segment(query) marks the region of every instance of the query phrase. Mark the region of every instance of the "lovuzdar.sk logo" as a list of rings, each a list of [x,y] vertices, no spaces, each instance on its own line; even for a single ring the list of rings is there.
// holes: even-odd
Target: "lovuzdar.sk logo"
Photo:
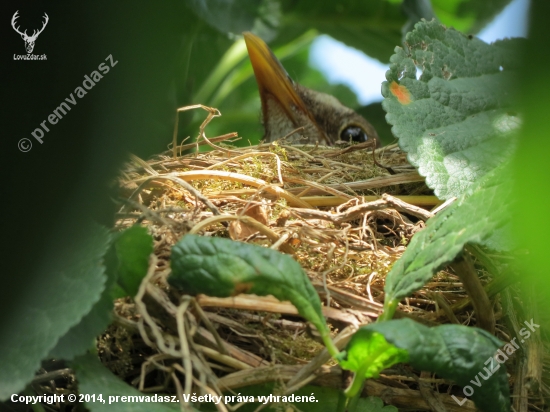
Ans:
[[[20,31],[19,26],[16,26],[16,20],[19,18],[18,11],[16,11],[13,16],[11,22],[13,29],[19,34],[20,34],[25,43],[25,48],[29,56],[32,53],[35,45],[36,40],[45,28],[49,20],[48,14],[44,13],[45,22],[44,20],[42,27],[38,30],[33,30],[33,35],[28,35],[26,29],[24,32]]]

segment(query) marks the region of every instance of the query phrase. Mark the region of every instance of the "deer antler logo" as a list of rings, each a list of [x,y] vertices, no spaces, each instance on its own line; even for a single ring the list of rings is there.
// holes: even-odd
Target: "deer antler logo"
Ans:
[[[16,11],[12,18],[12,26],[16,32],[20,34],[25,43],[25,47],[28,54],[32,53],[36,40],[40,33],[43,31],[49,20],[48,14],[44,13],[45,17],[45,20],[41,29],[39,30],[34,30],[32,36],[29,36],[24,32],[19,31],[19,27],[16,27],[16,21],[18,17],[18,11]]]

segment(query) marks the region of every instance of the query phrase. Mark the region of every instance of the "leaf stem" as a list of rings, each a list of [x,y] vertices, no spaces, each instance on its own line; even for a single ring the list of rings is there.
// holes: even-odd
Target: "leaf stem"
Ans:
[[[390,320],[392,319],[397,308],[398,302],[399,301],[393,300],[389,300],[391,301],[386,301],[384,304],[384,310],[382,314],[378,317],[377,322],[381,322],[385,321]]]
[[[365,375],[369,365],[368,363],[364,363],[357,371],[354,375],[351,385],[344,391],[345,395],[349,398],[353,398],[360,395],[362,389],[365,381]],[[349,406],[349,400],[348,403]]]
[[[321,337],[325,346],[327,349],[332,358],[337,359],[337,355],[339,354],[339,350],[338,349],[332,340],[329,333],[328,329],[326,330],[321,332]]]

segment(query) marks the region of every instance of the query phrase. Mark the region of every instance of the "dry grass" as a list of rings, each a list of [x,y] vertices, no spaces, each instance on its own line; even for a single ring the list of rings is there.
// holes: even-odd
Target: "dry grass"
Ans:
[[[375,320],[382,310],[385,277],[392,265],[402,254],[414,233],[420,230],[438,202],[396,145],[374,151],[367,146],[331,147],[303,146],[281,142],[238,149],[222,141],[235,135],[223,136],[216,145],[204,136],[204,123],[197,144],[210,144],[214,150],[174,157],[172,152],[144,161],[134,157],[121,173],[119,183],[124,202],[117,216],[116,229],[121,230],[137,223],[146,226],[153,237],[155,258],[135,300],[126,299],[116,302],[117,320],[100,341],[100,355],[112,370],[145,392],[163,392],[216,394],[254,384],[275,383],[278,394],[290,393],[309,383],[342,388],[342,372],[329,358],[313,331],[291,304],[268,297],[241,295],[231,298],[181,296],[167,286],[166,279],[170,272],[170,248],[187,233],[230,238],[273,248],[292,255],[306,271],[324,302],[324,314],[341,349],[357,327]],[[449,411],[475,411],[471,401],[459,407],[450,395],[455,394],[462,400],[461,391],[450,382],[400,366],[385,371],[380,380],[368,382],[366,390],[403,410],[432,410],[433,404],[421,389],[427,385]],[[449,271],[441,271],[424,288],[400,304],[396,317],[409,316],[424,324],[457,323],[475,326],[475,318],[460,279]],[[490,293],[497,322],[497,336],[504,340],[512,334],[503,322],[503,309],[497,294],[502,288],[496,288]],[[487,270],[476,260],[476,268],[484,285],[490,281]],[[498,257],[486,257],[497,267]]]

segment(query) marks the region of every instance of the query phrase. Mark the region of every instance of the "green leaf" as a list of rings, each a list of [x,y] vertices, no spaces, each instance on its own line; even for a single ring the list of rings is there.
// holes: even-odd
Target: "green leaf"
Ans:
[[[83,353],[93,346],[94,340],[97,335],[104,331],[111,321],[111,314],[114,306],[113,297],[134,296],[137,292],[141,281],[147,273],[149,256],[153,251],[152,238],[143,227],[133,226],[118,235],[111,248],[105,257],[107,268],[106,272],[107,280],[100,299],[86,316],[64,336],[60,340],[50,353],[50,357],[60,358],[70,360],[75,356]],[[116,280],[123,288],[115,284]]]
[[[339,364],[343,369],[352,371],[359,375],[364,379],[378,378],[381,371],[388,368],[397,363],[403,363],[409,361],[409,356],[407,352],[388,343],[382,334],[362,328],[354,334],[347,346],[346,351],[339,354]]]
[[[50,352],[47,357],[62,359],[71,360],[76,356],[84,353],[94,346],[95,338],[106,329],[112,320],[111,316],[114,305],[112,289],[116,281],[116,274],[115,269],[117,263],[113,243],[104,257],[104,263],[106,267],[105,273],[107,278],[104,289],[98,302],[94,305],[89,313],[83,317],[79,323],[73,327],[58,341],[56,345]]]
[[[129,296],[135,296],[143,279],[147,272],[149,264],[149,258],[153,250],[153,239],[148,233],[146,228],[139,226],[134,226],[121,233],[114,243],[118,262],[117,275],[119,284]]]
[[[418,168],[420,174],[426,177],[426,182],[440,199],[459,196],[471,185],[510,157],[515,146],[514,132],[521,124],[513,104],[513,83],[516,69],[521,65],[518,50],[523,43],[518,39],[499,42],[489,45],[476,38],[467,36],[433,22],[418,22],[414,31],[406,35],[407,51],[398,47],[391,59],[390,69],[386,74],[387,81],[382,84],[383,106],[387,113],[386,120],[393,125],[392,131],[399,139],[400,147],[407,152],[409,161]],[[417,81],[416,65],[422,70],[422,74]]]
[[[171,261],[172,274],[167,278],[170,284],[187,294],[194,295],[201,293],[219,297],[227,297],[242,293],[249,293],[263,296],[272,295],[282,301],[289,300],[297,309],[300,315],[314,324],[320,333],[331,355],[336,356],[337,350],[330,339],[329,330],[322,313],[320,300],[310,281],[299,264],[289,256],[267,248],[221,238],[210,238],[193,235],[186,235],[172,248]]]
[[[345,353],[349,362],[352,357],[357,357],[356,363],[364,359],[369,359],[371,350],[377,353],[380,349],[378,342],[381,334],[393,350],[407,351],[410,365],[419,370],[434,372],[443,378],[452,380],[464,387],[469,386],[473,391],[471,398],[482,411],[510,411],[508,380],[505,367],[500,365],[509,358],[501,350],[497,351],[502,343],[486,331],[476,328],[459,325],[442,325],[430,328],[408,319],[402,319],[370,324],[359,329],[349,342]],[[509,356],[516,349],[509,343],[505,348]],[[496,360],[490,360],[496,355]],[[465,393],[471,393],[467,388]],[[463,398],[457,398],[460,402]]]
[[[483,243],[492,236],[495,230],[505,225],[509,220],[509,209],[511,202],[511,180],[508,166],[499,168],[491,172],[480,182],[463,196],[434,217],[428,220],[425,229],[415,234],[403,255],[393,266],[386,278],[385,290],[386,294],[386,308],[396,305],[398,301],[418,290],[430,280],[434,273],[452,261],[462,250],[466,243]]]
[[[105,286],[106,279],[103,259],[110,241],[109,231],[102,227],[94,225],[85,230],[86,237],[75,242],[72,249],[59,254],[63,259],[48,262],[43,269],[43,276],[39,283],[31,286],[27,295],[20,298],[26,300],[21,306],[24,310],[13,313],[11,326],[1,339],[0,349],[0,400],[7,399],[11,394],[20,392],[32,378],[41,361],[52,349],[63,335],[86,315],[98,301]]]
[[[114,410],[122,412],[171,412],[180,411],[180,403],[162,403],[167,402],[173,397],[164,398],[168,395],[163,395],[162,401],[150,399],[156,394],[143,394],[120,379],[113,374],[92,354],[86,354],[75,359],[72,363],[72,367],[75,371],[78,382],[79,393],[84,394],[95,395],[95,401],[91,400],[84,403],[90,412],[109,412]],[[103,401],[97,399],[100,394]],[[190,407],[189,410],[196,411],[196,409]]]

